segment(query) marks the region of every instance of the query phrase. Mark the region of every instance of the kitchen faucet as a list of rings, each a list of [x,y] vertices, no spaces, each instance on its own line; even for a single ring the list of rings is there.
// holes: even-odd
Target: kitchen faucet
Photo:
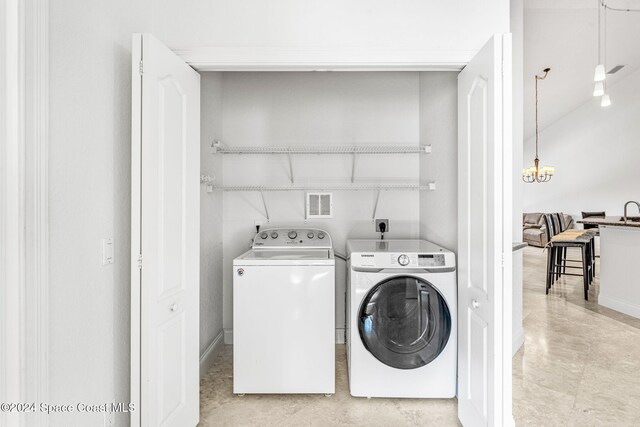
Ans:
[[[629,201],[625,203],[624,208],[624,215],[623,217],[625,225],[627,222],[627,208],[629,204],[635,204],[638,208],[639,213],[640,211],[640,203],[636,201]]]

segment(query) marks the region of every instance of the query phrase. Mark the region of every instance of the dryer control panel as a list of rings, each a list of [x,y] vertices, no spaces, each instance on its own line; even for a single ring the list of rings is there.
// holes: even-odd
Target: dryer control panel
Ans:
[[[446,271],[454,269],[456,265],[454,253],[432,243],[420,240],[350,240],[347,245],[351,266],[356,268],[377,269],[427,269],[435,271]]]
[[[329,234],[325,231],[320,229],[301,228],[273,228],[261,230],[253,239],[252,248],[267,249],[299,248],[304,249],[332,249],[332,240]]]

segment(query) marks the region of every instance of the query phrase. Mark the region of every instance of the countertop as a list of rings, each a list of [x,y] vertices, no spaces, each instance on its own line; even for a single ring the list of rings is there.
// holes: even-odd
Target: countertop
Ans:
[[[599,225],[618,226],[625,227],[640,228],[640,218],[636,216],[630,216],[627,218],[633,218],[637,221],[632,221],[630,220],[625,224],[621,216],[608,216],[604,218],[588,218],[576,221],[577,223],[593,225]]]
[[[515,252],[524,248],[529,245],[525,242],[513,242],[512,247],[512,251]]]

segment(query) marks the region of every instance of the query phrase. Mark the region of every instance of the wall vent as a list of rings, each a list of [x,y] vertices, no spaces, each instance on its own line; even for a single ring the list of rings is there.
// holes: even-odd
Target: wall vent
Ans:
[[[608,74],[614,74],[621,70],[625,65],[617,65],[611,69],[606,73]]]
[[[332,218],[333,214],[333,206],[332,193],[306,193],[306,216],[308,219],[313,218]]]

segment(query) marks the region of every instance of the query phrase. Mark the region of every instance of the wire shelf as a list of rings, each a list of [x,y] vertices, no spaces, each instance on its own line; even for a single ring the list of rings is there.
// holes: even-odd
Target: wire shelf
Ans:
[[[408,154],[431,153],[431,145],[365,145],[343,146],[297,146],[259,147],[255,146],[249,147],[231,147],[220,144],[213,144],[214,153],[225,154],[247,155],[264,154]]]

